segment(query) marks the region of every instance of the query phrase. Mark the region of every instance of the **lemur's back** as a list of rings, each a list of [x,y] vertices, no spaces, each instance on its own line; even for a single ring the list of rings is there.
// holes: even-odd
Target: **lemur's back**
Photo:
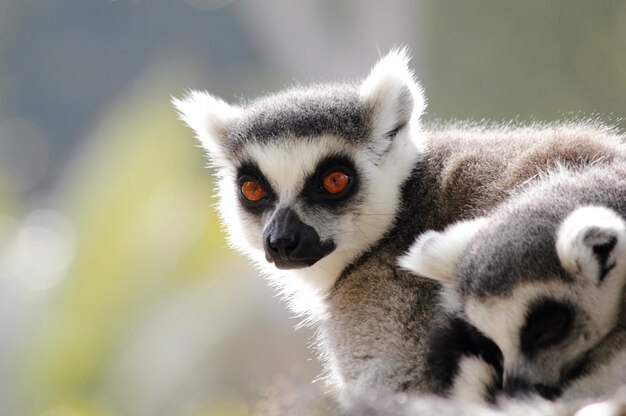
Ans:
[[[497,204],[507,198],[511,191],[521,184],[536,178],[540,173],[555,169],[559,166],[570,167],[607,163],[625,157],[624,136],[613,129],[593,121],[521,126],[495,126],[491,128],[461,124],[453,127],[440,127],[428,131],[430,150],[427,157],[430,172],[437,191],[433,196],[434,204],[438,209],[428,228],[437,228],[450,221],[473,217],[489,211]]]

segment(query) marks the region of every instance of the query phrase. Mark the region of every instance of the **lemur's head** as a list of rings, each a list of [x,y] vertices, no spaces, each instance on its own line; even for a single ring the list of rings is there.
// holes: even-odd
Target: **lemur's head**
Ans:
[[[584,206],[562,216],[544,211],[514,212],[454,224],[441,232],[430,231],[422,235],[400,261],[402,266],[420,275],[444,282],[444,306],[460,313],[474,326],[498,345],[504,357],[503,374],[504,390],[511,394],[537,392],[548,398],[559,396],[561,388],[581,370],[588,351],[596,345],[615,327],[622,302],[626,275],[626,223],[615,211],[604,207]]]
[[[282,270],[280,279],[306,276],[304,284],[323,293],[330,287],[343,267],[380,238],[391,225],[399,203],[401,185],[409,175],[422,145],[419,120],[425,105],[423,95],[408,66],[408,58],[404,50],[395,50],[380,60],[362,83],[294,88],[262,98],[242,106],[231,105],[204,92],[194,92],[174,103],[186,123],[194,129],[219,177],[219,207],[232,244],[245,252],[276,277],[276,269]]]

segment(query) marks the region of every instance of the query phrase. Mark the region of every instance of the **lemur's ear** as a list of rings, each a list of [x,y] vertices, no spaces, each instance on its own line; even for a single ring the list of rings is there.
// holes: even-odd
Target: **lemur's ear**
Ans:
[[[380,137],[385,136],[392,137],[400,129],[408,124],[412,118],[416,122],[424,111],[425,107],[425,99],[421,88],[414,78],[413,71],[407,66],[410,59],[407,48],[399,48],[391,51],[378,62],[372,69],[370,73],[361,86],[360,91],[361,99],[373,110],[373,137]]]
[[[195,131],[198,139],[213,160],[218,160],[224,156],[227,129],[241,116],[242,109],[240,107],[231,105],[220,99],[213,96],[206,92],[196,91],[190,91],[184,98],[180,99],[173,98],[172,102],[178,111],[182,120]]]
[[[584,206],[576,209],[564,220],[557,231],[556,242],[556,250],[562,266],[566,271],[582,278],[589,279],[596,283],[604,280],[608,274],[615,270],[622,272],[626,264],[626,223],[621,216],[609,208],[597,206]]]
[[[486,218],[481,217],[473,220],[458,222],[449,226],[441,232],[431,230],[421,234],[410,248],[408,253],[398,259],[398,264],[403,268],[424,277],[450,284],[456,281],[457,266],[465,250],[476,234],[484,225]]]

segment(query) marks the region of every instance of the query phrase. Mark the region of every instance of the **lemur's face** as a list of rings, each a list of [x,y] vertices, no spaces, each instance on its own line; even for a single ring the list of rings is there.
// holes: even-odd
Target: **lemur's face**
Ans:
[[[518,286],[509,296],[486,299],[465,299],[464,311],[468,320],[498,345],[504,358],[503,367],[503,387],[511,396],[536,392],[549,399],[559,397],[562,387],[579,375],[584,366],[589,350],[599,343],[614,326],[619,308],[619,287],[606,281],[610,289],[604,290],[573,279],[567,282],[555,277],[552,281],[546,277],[541,283]]]
[[[295,292],[286,286],[303,278],[308,289],[323,293],[329,289],[343,268],[383,236],[392,225],[399,203],[402,184],[410,175],[422,145],[419,120],[424,108],[423,96],[407,65],[408,59],[403,51],[393,51],[381,60],[362,83],[295,88],[257,100],[243,107],[230,105],[206,93],[194,92],[184,99],[174,101],[182,117],[196,132],[218,174],[219,207],[232,244],[246,253],[273,278],[283,279],[275,282],[285,292]]]
[[[485,218],[456,224],[441,232],[429,232],[420,237],[407,256],[400,261],[403,266],[420,274],[443,282],[447,309],[457,311],[500,348],[503,356],[503,388],[512,395],[536,392],[548,398],[558,397],[561,388],[578,375],[584,365],[587,353],[614,328],[622,304],[626,273],[626,223],[615,211],[601,207],[582,207],[575,209],[561,224],[551,225],[551,218],[512,212],[507,221],[500,217],[495,220]]]
[[[252,143],[240,151],[237,164],[222,171],[220,186],[221,210],[230,227],[237,227],[238,231],[230,233],[242,238],[235,243],[263,255],[264,260],[280,269],[298,269],[312,266],[329,256],[349,256],[364,249],[363,243],[375,241],[390,225],[397,207],[398,194],[403,175],[399,175],[391,164],[339,137],[325,135],[311,138],[287,138],[264,144]]]
[[[361,185],[363,166],[357,170],[355,159],[345,143],[341,143],[341,139],[329,137],[290,143],[286,145],[253,145],[245,150],[244,162],[237,168],[235,186],[231,191],[237,194],[236,208],[245,225],[242,230],[251,246],[264,252],[266,261],[281,269],[303,268],[311,266],[354,238],[354,221],[360,217],[357,213],[367,194],[367,185]],[[325,146],[319,146],[320,141],[326,141]]]

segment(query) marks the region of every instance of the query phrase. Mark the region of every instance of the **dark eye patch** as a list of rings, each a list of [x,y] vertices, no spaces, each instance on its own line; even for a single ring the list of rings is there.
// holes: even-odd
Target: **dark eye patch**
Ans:
[[[326,159],[319,164],[313,174],[308,178],[302,191],[302,195],[308,203],[320,205],[332,208],[342,206],[356,194],[359,186],[359,180],[354,162],[346,157],[337,156]],[[338,193],[331,193],[326,190],[323,183],[326,176],[334,172],[340,172],[348,176],[349,181],[345,189]]]
[[[571,332],[574,320],[575,311],[571,305],[551,299],[544,299],[534,304],[530,309],[526,317],[526,321],[524,326],[520,332],[520,344],[522,353],[531,357],[541,350],[558,344],[565,340]]]
[[[275,195],[268,181],[258,168],[258,167],[252,164],[244,164],[237,171],[237,186],[239,193],[239,199],[245,209],[252,213],[259,214],[272,204],[275,200]],[[244,197],[242,193],[242,187],[244,183],[249,181],[258,183],[265,189],[265,195],[260,201],[251,201]]]

